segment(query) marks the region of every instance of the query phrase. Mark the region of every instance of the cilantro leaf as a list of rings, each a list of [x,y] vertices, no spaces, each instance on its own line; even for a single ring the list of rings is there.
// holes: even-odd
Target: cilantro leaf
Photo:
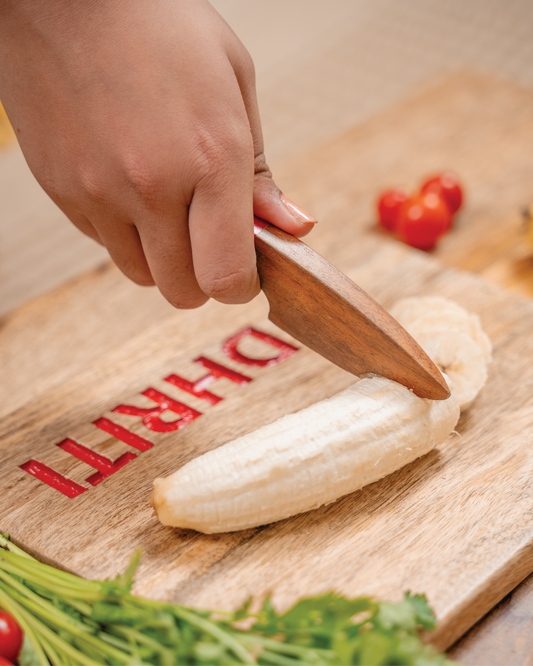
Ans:
[[[405,592],[405,601],[409,602],[414,609],[417,623],[427,630],[434,630],[436,626],[436,618],[434,612],[428,603],[425,595],[411,595],[410,591]]]
[[[403,629],[412,633],[416,628],[416,614],[412,604],[405,600],[398,603],[394,603],[380,602],[379,609],[376,615],[376,625],[387,631]]]

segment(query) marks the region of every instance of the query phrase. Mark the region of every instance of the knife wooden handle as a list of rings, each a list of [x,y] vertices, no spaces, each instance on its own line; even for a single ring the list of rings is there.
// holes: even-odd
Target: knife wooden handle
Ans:
[[[445,399],[451,395],[442,374],[412,337],[372,298],[345,275],[300,240],[273,226],[256,219],[255,232],[255,245],[261,286],[270,304],[269,318],[277,325],[301,342],[346,370],[359,376],[378,374],[403,384],[423,398]]]

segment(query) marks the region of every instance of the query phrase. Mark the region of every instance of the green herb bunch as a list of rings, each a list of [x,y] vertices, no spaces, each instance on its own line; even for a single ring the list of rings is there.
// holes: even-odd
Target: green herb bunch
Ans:
[[[450,664],[445,656],[422,644],[418,634],[420,629],[434,629],[435,618],[424,596],[407,594],[402,602],[393,604],[362,598],[349,600],[332,594],[300,601],[286,613],[278,614],[267,597],[258,613],[250,613],[250,601],[236,612],[204,611],[134,596],[129,592],[141,554],[135,554],[125,574],[112,581],[89,581],[39,562],[15,545],[5,535],[0,537],[0,607],[12,614],[25,632],[26,642],[20,659],[21,665],[44,666],[160,665],[165,666],[192,664],[219,666],[230,664],[258,664],[288,666],[307,664],[311,666],[360,664],[366,666],[393,664],[426,666]],[[242,628],[244,623],[252,629]]]

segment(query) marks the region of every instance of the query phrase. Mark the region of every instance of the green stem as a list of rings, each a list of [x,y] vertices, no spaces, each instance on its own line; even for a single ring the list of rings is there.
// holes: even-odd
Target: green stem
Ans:
[[[317,656],[321,656],[325,658],[332,658],[335,653],[330,650],[319,648],[312,648],[295,645],[272,639],[256,634],[236,630],[231,632],[234,637],[238,640],[251,643],[255,643],[277,652],[308,658],[313,655]]]
[[[82,664],[82,666],[102,666],[101,662],[97,662],[85,655],[59,636],[38,619],[32,617],[32,620],[36,630],[52,645],[55,650],[59,649],[67,656],[75,660],[76,664]],[[70,661],[65,663],[71,663]]]
[[[61,611],[49,601],[34,592],[5,572],[0,569],[0,580],[26,597],[32,604],[41,608],[33,612],[38,612],[48,618],[52,617],[56,618],[57,624],[65,628],[72,628],[76,627],[85,631],[86,627],[81,622]],[[5,593],[9,595],[9,590],[4,588]]]
[[[69,598],[68,600],[63,600],[65,604],[71,607],[82,615],[87,616],[85,617],[90,618],[92,611],[92,606],[85,602],[74,599]]]
[[[26,552],[17,546],[6,537],[9,535],[0,534],[0,547],[6,548],[7,550],[15,553],[23,557],[32,561],[38,561]]]
[[[36,584],[46,588],[55,594],[61,596],[80,598],[88,600],[92,600],[100,599],[102,595],[100,591],[96,592],[85,591],[60,587],[56,581],[45,582],[40,574],[34,574],[33,572],[21,571],[23,567],[19,567],[19,564],[13,565],[0,558],[0,568],[8,572],[24,578]]]
[[[54,625],[54,629],[58,627],[67,631],[80,640],[96,649],[104,655],[126,664],[130,659],[130,655],[123,652],[104,642],[99,638],[88,631],[86,626],[69,617],[69,616],[56,609],[50,604],[51,608],[44,608],[33,600],[25,597],[17,591],[14,591],[18,601],[21,604],[34,614],[41,615],[44,620],[44,624],[48,627],[48,622]],[[0,589],[4,589],[4,584],[0,582]]]
[[[58,666],[67,663],[63,657],[65,656],[60,651],[56,651],[52,645],[37,631],[37,635],[42,646],[50,662],[54,666]]]
[[[29,610],[28,615],[36,631],[43,636],[52,645],[52,649],[57,648],[87,666],[96,666],[97,662],[87,657],[64,640],[45,624],[46,620],[50,620],[49,613],[53,613],[51,622],[60,628],[68,631],[74,636],[87,645],[99,650],[104,655],[112,657],[126,665],[130,659],[130,655],[117,649],[100,638],[88,632],[84,625],[79,626],[75,620],[54,608],[49,609],[22,594],[18,590],[12,589],[11,600],[15,603],[19,604]],[[5,583],[0,582],[0,593],[7,595]],[[38,619],[35,615],[45,616],[45,623]],[[28,612],[19,607],[21,614]],[[2,603],[2,597],[0,597],[0,603]]]
[[[35,634],[31,625],[32,618],[27,619],[25,610],[22,608],[1,589],[0,590],[0,606],[2,607],[13,616],[23,631],[30,641],[33,647],[41,666],[49,666],[48,660]]]
[[[164,651],[167,649],[154,639],[145,635],[133,628],[121,625],[113,625],[113,631],[139,643],[158,651]]]
[[[167,604],[154,600],[137,597],[129,594],[129,600],[133,605],[153,607],[160,609],[165,609],[180,618],[200,628],[207,633],[218,639],[221,643],[225,645],[245,663],[252,664],[257,663],[243,646],[232,636],[212,622],[177,604]]]
[[[31,561],[24,558],[18,554],[5,550],[0,552],[0,558],[17,566],[26,571],[35,575],[39,575],[54,585],[60,581],[63,585],[77,589],[96,590],[100,591],[101,587],[101,583],[94,581],[88,581],[80,577],[70,573],[62,571],[50,566],[37,561]]]
[[[129,652],[130,654],[134,652],[134,648],[131,643],[127,643],[127,642],[110,633],[100,633],[98,636],[101,640],[125,652]],[[107,627],[108,631],[111,631],[115,629],[115,627]]]
[[[179,606],[173,606],[172,611],[175,615],[188,622],[199,627],[216,638],[236,654],[244,663],[253,664],[257,663],[249,653],[235,638],[219,627],[210,621],[182,608]]]
[[[11,541],[9,539],[9,534],[0,534],[0,548],[6,548],[10,551],[35,562],[38,561],[28,553],[17,546]]]
[[[277,653],[274,653],[267,650],[263,650],[259,655],[259,659],[268,663],[283,666],[294,666],[298,663],[296,660],[289,657],[285,657]]]

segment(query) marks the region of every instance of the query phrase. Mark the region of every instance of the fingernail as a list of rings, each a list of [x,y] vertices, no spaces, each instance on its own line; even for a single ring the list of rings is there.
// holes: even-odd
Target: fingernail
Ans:
[[[280,197],[282,201],[289,211],[298,222],[311,223],[316,224],[318,221],[314,218],[306,211],[293,202],[288,199],[281,193]]]

